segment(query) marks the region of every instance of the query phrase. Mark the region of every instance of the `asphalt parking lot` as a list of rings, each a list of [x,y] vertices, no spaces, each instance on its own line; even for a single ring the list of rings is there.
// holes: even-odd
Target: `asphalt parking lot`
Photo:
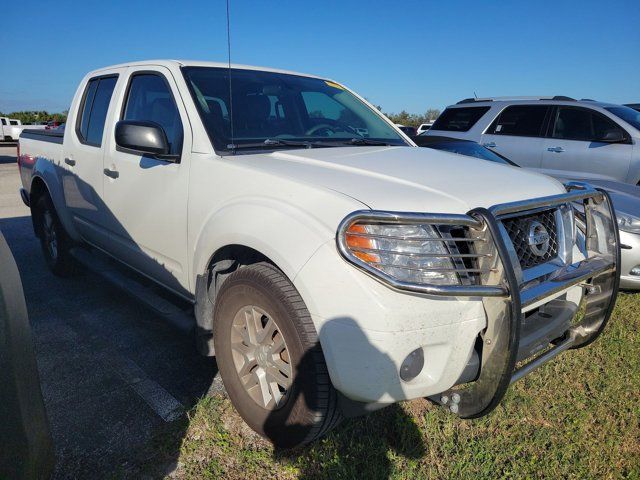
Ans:
[[[154,462],[157,446],[161,444],[167,474],[174,467],[167,457],[177,459],[180,446],[180,430],[186,427],[185,412],[202,396],[222,389],[214,360],[200,357],[196,352],[191,338],[163,322],[151,311],[89,271],[81,271],[74,278],[58,279],[47,270],[37,240],[32,231],[29,209],[22,204],[18,192],[20,181],[17,168],[15,146],[0,146],[0,227],[12,251],[20,270],[32,328],[43,395],[52,430],[57,462],[54,478],[83,478],[136,476],[140,465]]]

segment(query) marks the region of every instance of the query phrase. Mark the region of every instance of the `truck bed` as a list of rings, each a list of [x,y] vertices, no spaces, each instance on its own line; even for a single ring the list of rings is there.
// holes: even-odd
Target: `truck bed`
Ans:
[[[63,143],[64,131],[62,130],[55,130],[33,129],[24,129],[20,135],[20,138],[24,139],[24,138],[42,141],[46,142],[62,144]]]

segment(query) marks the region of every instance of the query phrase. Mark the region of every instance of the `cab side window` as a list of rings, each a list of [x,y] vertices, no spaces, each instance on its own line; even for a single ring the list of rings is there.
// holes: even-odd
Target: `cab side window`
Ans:
[[[183,135],[183,127],[177,107],[169,86],[164,78],[160,74],[150,73],[135,74],[131,79],[122,120],[132,120],[152,122],[156,123],[162,127],[167,137],[171,155],[180,155],[182,149]]]
[[[555,119],[552,137],[558,139],[562,139],[584,141],[597,141],[603,138],[606,133],[613,130],[622,132],[623,136],[626,136],[625,132],[613,122],[605,117],[597,113],[584,108],[558,107],[556,114]]]
[[[505,135],[533,137],[543,136],[543,127],[546,115],[549,107],[540,105],[516,105],[507,107],[503,110],[488,130],[488,133],[498,135]]]
[[[110,102],[117,80],[117,76],[111,76],[92,79],[88,81],[80,111],[81,111],[77,126],[77,134],[81,142],[93,146],[100,147],[103,135],[105,122]]]

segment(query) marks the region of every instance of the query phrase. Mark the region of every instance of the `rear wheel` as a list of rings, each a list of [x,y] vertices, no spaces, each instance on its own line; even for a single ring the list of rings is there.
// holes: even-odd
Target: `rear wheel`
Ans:
[[[33,217],[40,240],[41,246],[47,265],[53,273],[59,276],[69,276],[73,271],[73,261],[69,251],[71,247],[72,243],[64,228],[60,222],[50,197],[46,194],[39,196],[34,206]]]
[[[303,301],[290,281],[275,267],[267,263],[259,263],[237,270],[223,283],[217,297],[214,312],[214,342],[218,365],[224,385],[235,408],[249,426],[258,433],[270,439],[276,446],[288,448],[310,442],[323,435],[339,422],[340,414],[338,409],[336,392],[331,384],[315,328]]]

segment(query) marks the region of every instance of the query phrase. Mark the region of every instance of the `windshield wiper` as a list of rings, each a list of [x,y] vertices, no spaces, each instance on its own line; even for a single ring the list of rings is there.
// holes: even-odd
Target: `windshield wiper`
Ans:
[[[311,148],[328,146],[318,142],[314,142],[273,138],[268,138],[261,142],[257,142],[234,144],[227,145],[228,150],[235,150],[257,148],[291,147]]]
[[[357,145],[386,146],[390,146],[391,144],[387,142],[376,140],[374,140],[362,137],[354,137],[347,141],[346,144]]]

